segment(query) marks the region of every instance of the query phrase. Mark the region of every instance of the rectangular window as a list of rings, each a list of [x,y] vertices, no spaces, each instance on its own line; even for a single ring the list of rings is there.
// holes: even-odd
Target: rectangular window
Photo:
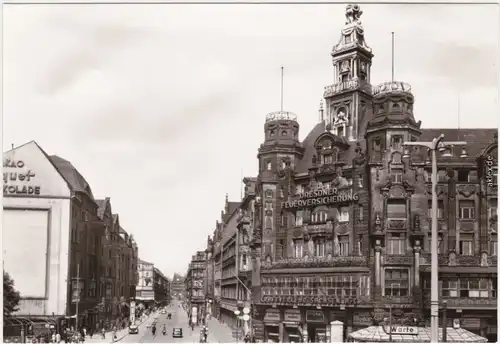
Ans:
[[[387,251],[389,251],[386,253],[393,255],[404,255],[406,252],[406,238],[405,233],[388,233]]]
[[[349,207],[340,207],[338,214],[338,221],[341,222],[348,222],[349,220]]]
[[[456,279],[444,279],[439,282],[440,286],[441,293],[441,296],[446,297],[458,297],[458,280]]]
[[[327,154],[329,155],[324,155],[323,160],[324,160],[324,164],[332,164],[333,162],[333,158],[331,154]]]
[[[401,136],[399,135],[394,135],[396,136],[392,136],[392,148],[395,150],[401,150],[402,148],[403,140]]]
[[[302,226],[303,222],[303,212],[302,210],[298,210],[296,211],[295,222],[295,226]]]
[[[489,246],[490,246],[489,251],[490,249],[490,255],[493,256],[497,256],[498,254],[498,248],[497,235],[495,234],[491,234]]]
[[[303,240],[301,239],[296,239],[292,241],[293,253],[293,258],[302,258],[303,256]]]
[[[339,126],[338,128],[337,126],[337,136],[341,137],[344,136],[344,128],[343,126]]]
[[[273,203],[271,202],[265,202],[265,210],[273,210]]]
[[[359,220],[362,221],[363,221],[364,215],[363,210],[364,212],[363,206],[360,205],[359,208]]]
[[[498,212],[497,204],[497,200],[496,198],[492,198],[488,200],[488,216],[491,220],[491,218],[497,216]]]
[[[362,188],[363,186],[363,176],[361,173],[358,177],[358,187]]]
[[[347,178],[348,185],[351,186],[353,185],[353,179],[351,178]]]
[[[470,171],[465,169],[459,169],[457,175],[457,181],[460,182],[469,182],[469,175]]]
[[[326,256],[325,255],[325,239],[323,238],[315,238],[314,241],[314,252],[315,256],[320,257]]]
[[[446,175],[447,177],[447,173],[445,169],[441,169],[439,170],[438,171],[438,177],[437,175],[438,182],[446,182],[447,180]]]
[[[391,179],[393,183],[402,183],[403,181],[403,171],[400,169],[392,169],[391,172]]]
[[[430,170],[426,169],[424,171],[424,181],[430,183],[432,182],[432,174]]]
[[[474,238],[472,234],[460,234],[459,249],[460,247],[460,255],[467,255],[469,256],[474,254],[474,245],[473,240]]]
[[[399,219],[407,219],[406,202],[405,200],[388,200],[387,203],[387,214],[388,218]]]
[[[491,284],[489,279],[479,278],[466,278],[460,280],[460,297],[469,298],[485,298],[489,297]]]
[[[349,248],[349,235],[340,235],[339,237],[338,235],[339,247],[339,256],[349,256],[350,251]]]
[[[474,201],[465,200],[461,200],[460,202],[459,200],[460,218],[463,219],[474,219],[475,217],[475,205]]]
[[[408,296],[409,284],[409,275],[407,269],[386,269],[385,272],[385,295],[388,296],[400,297],[403,296]]]
[[[438,200],[438,204],[437,208],[438,218],[441,219],[444,217],[444,201],[442,200]],[[429,200],[428,203],[428,217],[431,218],[432,218],[432,200]]]

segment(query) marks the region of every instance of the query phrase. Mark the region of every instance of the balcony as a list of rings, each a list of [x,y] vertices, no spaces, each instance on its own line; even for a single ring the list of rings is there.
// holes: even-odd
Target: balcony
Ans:
[[[364,256],[349,256],[341,257],[337,256],[332,258],[324,257],[314,257],[309,259],[299,258],[295,258],[283,259],[275,261],[271,263],[263,263],[261,268],[264,270],[280,269],[295,268],[311,268],[334,267],[359,267],[366,266],[368,262],[367,258]]]
[[[449,258],[451,254],[438,254],[438,262],[440,266],[459,266],[478,267],[482,266],[481,261],[481,256],[476,255],[472,256],[466,255],[457,255],[453,258]],[[426,252],[421,254],[420,261],[420,266],[425,266],[430,265],[431,261],[431,254]],[[487,266],[497,266],[497,256],[487,256]]]
[[[359,89],[369,94],[373,93],[372,92],[372,86],[365,81],[363,81],[356,79],[347,81],[327,86],[324,89],[324,98],[330,97],[339,94],[349,91],[351,91]]]

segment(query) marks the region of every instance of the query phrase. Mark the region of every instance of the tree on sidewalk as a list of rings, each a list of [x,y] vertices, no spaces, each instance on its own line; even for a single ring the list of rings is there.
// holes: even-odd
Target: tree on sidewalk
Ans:
[[[13,313],[17,311],[20,300],[20,295],[18,291],[14,288],[14,282],[8,273],[4,271],[3,276],[4,276],[3,285],[3,317],[9,317]]]

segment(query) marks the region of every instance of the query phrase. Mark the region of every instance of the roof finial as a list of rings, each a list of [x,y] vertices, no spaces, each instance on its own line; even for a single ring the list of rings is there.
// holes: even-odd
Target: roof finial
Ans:
[[[320,102],[319,113],[319,115],[320,119],[319,117],[320,122],[324,121],[324,113],[323,102],[324,102],[322,98]]]
[[[358,4],[349,4],[346,6],[346,10],[345,14],[346,18],[347,19],[346,24],[354,24],[361,25],[361,23],[360,19],[359,19],[363,12]]]

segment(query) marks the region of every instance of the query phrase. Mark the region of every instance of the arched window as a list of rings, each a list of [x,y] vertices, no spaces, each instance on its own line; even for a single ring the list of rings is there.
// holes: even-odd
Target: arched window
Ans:
[[[273,198],[273,191],[271,190],[266,190],[265,194],[266,198]]]

